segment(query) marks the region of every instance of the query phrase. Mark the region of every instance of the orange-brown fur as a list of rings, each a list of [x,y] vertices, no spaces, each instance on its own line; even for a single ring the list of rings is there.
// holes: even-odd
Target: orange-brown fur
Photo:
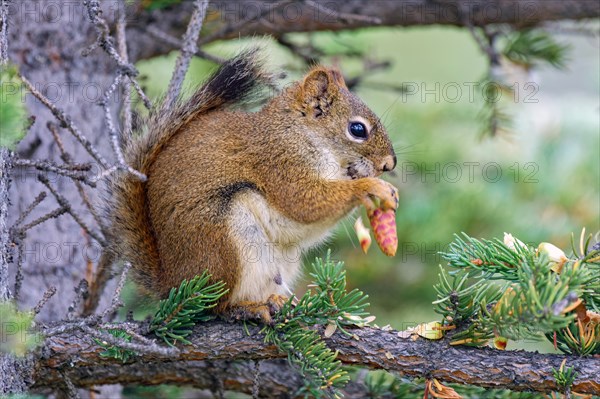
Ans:
[[[275,261],[260,258],[256,263],[245,259],[243,249],[252,245],[255,235],[242,242],[248,234],[256,234],[259,249],[272,244],[279,257],[285,248],[295,245],[302,249],[312,246],[344,216],[361,203],[371,205],[373,196],[380,198],[385,208],[396,208],[397,192],[391,185],[375,177],[395,166],[395,156],[386,131],[376,116],[348,90],[338,70],[317,66],[312,68],[304,79],[288,88],[254,114],[227,109],[251,92],[253,84],[269,81],[251,52],[233,60],[228,74],[241,74],[254,80],[244,91],[236,94],[210,82],[196,93],[194,98],[167,115],[151,118],[146,134],[134,139],[126,148],[125,154],[131,165],[147,175],[148,182],[136,181],[134,176],[120,176],[112,182],[112,237],[117,255],[132,262],[136,278],[148,291],[163,297],[185,278],[191,278],[207,270],[214,280],[223,280],[231,290],[218,309],[243,305],[284,292],[265,292],[282,273]],[[369,139],[360,143],[348,139],[346,129],[352,117],[359,117],[372,127]],[[221,69],[220,83],[240,78],[224,76]],[[248,278],[269,280],[254,286]],[[249,277],[242,268],[249,268],[253,274]],[[208,91],[210,87],[219,88],[215,94]],[[297,268],[295,259],[288,267]],[[294,271],[288,274],[293,281]]]

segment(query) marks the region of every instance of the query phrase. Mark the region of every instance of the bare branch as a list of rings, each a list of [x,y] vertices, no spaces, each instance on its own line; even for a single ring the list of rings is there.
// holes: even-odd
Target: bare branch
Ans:
[[[40,175],[39,174],[38,179],[46,186],[56,199],[60,206],[66,210],[80,226],[83,230],[97,241],[101,246],[106,247],[106,241],[101,237],[90,229],[80,216],[74,211],[70,203],[60,194],[56,190],[50,183],[46,176]]]
[[[16,272],[15,279],[14,300],[18,303],[20,296],[20,291],[22,286],[23,278],[23,266],[24,250],[22,241],[23,241],[21,237],[13,236],[13,241],[17,249]]]
[[[96,183],[88,179],[85,172],[91,170],[91,164],[74,164],[58,165],[51,161],[22,159],[15,159],[14,163],[16,166],[27,167],[32,167],[40,171],[55,173],[84,183],[92,187],[95,187]]]
[[[374,26],[374,20],[351,18],[339,18],[334,15],[367,16],[379,19],[381,23],[375,26],[412,26],[445,25],[465,27],[464,13],[473,26],[480,27],[488,25],[506,24],[516,28],[534,27],[548,21],[565,20],[580,20],[600,17],[600,2],[587,0],[446,0],[442,1],[424,0],[382,1],[346,0],[311,0],[322,8],[324,6],[335,13],[321,12],[303,1],[276,2],[263,0],[256,0],[249,8],[241,7],[239,0],[218,0],[211,3],[210,11],[220,16],[205,22],[212,33],[200,38],[199,46],[218,40],[243,37],[254,37],[267,34],[276,38],[286,33],[347,30]],[[179,23],[190,15],[192,7],[191,2],[183,2],[177,7],[161,10],[160,19],[150,12],[137,11],[136,26],[131,28],[130,39],[136,43],[136,59],[143,59],[166,53],[171,47],[149,45],[155,38],[142,27],[152,26],[175,38],[181,36],[185,28]],[[261,11],[249,12],[248,9]]]
[[[74,180],[74,184],[75,184],[77,188],[82,201],[91,214],[94,219],[99,226],[103,234],[107,233],[106,232],[106,226],[102,219],[100,218],[96,209],[92,204],[83,186],[79,182]],[[54,139],[58,146],[59,150],[61,154],[61,158],[66,164],[70,164],[73,162],[70,154],[66,152],[58,131],[58,126],[52,122],[48,122],[47,126],[53,136]],[[94,187],[96,182],[92,182],[94,185],[91,187]]]
[[[20,78],[32,95],[38,99],[41,103],[45,105],[60,122],[62,127],[66,127],[77,140],[98,163],[104,168],[108,168],[108,163],[93,145],[81,132],[70,118],[60,109],[53,104],[50,100],[37,90],[31,82],[21,74]]]
[[[8,0],[0,0],[0,65],[6,65],[8,61],[8,37],[7,33],[8,27]]]
[[[199,45],[209,43],[224,37],[234,32],[238,32],[249,25],[262,22],[263,18],[270,13],[274,12],[274,11],[294,2],[294,0],[281,0],[274,3],[266,5],[266,7],[261,7],[261,12],[257,15],[249,15],[242,19],[240,14],[234,23],[226,25],[216,32],[203,38],[199,41]],[[222,2],[221,5],[225,5]]]
[[[66,373],[62,373],[64,385],[65,387],[65,392],[68,399],[79,399],[79,395],[74,385],[67,374]]]
[[[149,110],[153,108],[152,103],[146,95],[141,87],[138,82],[134,79],[130,77],[128,77],[128,78],[133,85],[138,95],[142,100],[144,104],[145,107]]]
[[[101,16],[101,8],[98,0],[87,0],[83,3],[87,6],[88,15],[96,30],[97,34],[96,42],[84,52],[85,56],[98,47],[102,47],[109,56],[114,59],[119,67],[117,79],[120,80],[122,75],[126,76],[129,82],[133,84],[138,94],[148,109],[151,109],[151,103],[143,91],[135,78],[139,73],[133,64],[129,63],[129,58],[127,52],[126,38],[125,3],[120,3],[118,14],[117,27],[117,38],[119,50],[115,49],[108,24]],[[124,127],[131,129],[131,119],[125,121]],[[133,172],[133,169],[126,167],[129,172],[141,178],[141,174]],[[124,88],[129,92],[127,83]],[[126,93],[126,104],[129,95]],[[110,92],[114,91],[114,87],[108,91]],[[129,134],[126,128],[126,134]]]
[[[12,167],[12,162],[13,154],[6,148],[0,147],[0,301],[8,300],[10,298],[8,266],[10,259],[10,237],[7,218],[8,214],[9,193],[10,183],[10,174]]]
[[[55,286],[50,286],[45,292],[42,298],[38,303],[32,310],[35,315],[39,314],[42,309],[48,301],[55,294],[57,290]]]
[[[126,27],[126,5],[124,0],[119,4],[118,17],[116,27],[116,36],[119,56],[128,64],[129,60],[127,50]],[[128,139],[132,134],[132,121],[131,98],[131,83],[129,79],[126,79],[123,83],[123,105],[122,109],[123,127],[123,133]]]
[[[18,232],[22,234],[34,227],[48,220],[53,219],[67,212],[67,209],[63,207],[60,207],[42,216],[27,224],[23,226],[18,228]]]
[[[252,391],[252,398],[254,399],[258,399],[259,397],[260,383],[260,361],[256,360],[254,361],[255,365],[255,374],[253,382]]]
[[[310,0],[303,0],[305,3],[319,12],[325,12],[325,18],[334,18],[339,20],[344,23],[348,24],[354,22],[354,21],[377,25],[381,24],[381,19],[377,17],[370,17],[372,16],[337,11],[330,8],[325,4],[321,4],[316,1]]]
[[[36,207],[47,197],[47,192],[43,191],[38,194],[38,195],[27,208],[26,208],[15,222],[14,225],[15,227],[20,225],[21,224],[22,224],[25,219],[33,210]]]
[[[134,351],[138,353],[153,356],[160,356],[167,359],[176,357],[180,354],[180,350],[176,348],[162,346],[155,343],[151,345],[132,342],[128,342],[122,339],[101,331],[96,330],[83,324],[81,330],[90,336],[113,345],[119,346],[121,348]]]
[[[68,309],[67,316],[67,320],[73,320],[77,313],[80,304],[88,292],[88,283],[86,279],[81,279],[78,285],[74,289],[75,293],[75,297],[72,302]]]
[[[110,108],[108,105],[108,99],[116,89],[124,75],[118,74],[100,102],[99,105],[103,107],[105,118],[109,132],[112,148],[117,158],[117,162],[116,169],[122,169],[135,176],[142,181],[146,181],[147,177],[142,173],[133,168],[126,163],[119,141],[118,132],[117,132],[112,119]],[[112,167],[110,170],[114,170]]]
[[[468,17],[467,13],[466,6],[461,12],[461,17],[465,26],[466,26],[474,39],[483,53],[486,54],[489,59],[490,65],[498,65],[500,61],[500,56],[495,47],[494,46],[494,40],[496,35],[492,33],[484,27],[479,30],[475,28]]]
[[[100,16],[101,12],[101,8],[98,0],[87,0],[83,3],[87,6],[88,11],[88,15],[95,28],[98,35],[96,41],[85,53],[88,54],[97,47],[102,47],[110,57],[114,59],[119,67],[118,73],[127,76],[128,80],[133,84],[138,94],[148,109],[151,109],[151,103],[143,91],[135,78],[139,74],[134,65],[129,62],[129,58],[127,52],[126,37],[125,4],[121,3],[119,5],[117,28],[117,39],[119,50],[115,49],[107,22]]]
[[[180,48],[183,46],[182,41],[178,39],[161,30],[155,26],[151,25],[146,28],[146,31],[151,35],[171,45],[175,48]],[[214,62],[218,64],[222,64],[225,60],[221,58],[208,53],[203,50],[198,48],[194,55],[207,60]]]
[[[111,58],[115,60],[120,70],[119,72],[130,76],[136,76],[138,73],[135,66],[125,61],[115,48],[110,33],[110,29],[107,23],[100,15],[102,11],[98,0],[86,0],[83,5],[87,6],[88,16],[93,24],[98,36],[97,37],[96,42],[83,52],[85,57],[98,47],[101,47]]]
[[[117,309],[123,305],[120,299],[120,295],[123,288],[125,284],[126,278],[132,266],[130,262],[125,262],[125,264],[111,302],[111,306],[105,310],[102,314],[102,318],[104,319],[108,318],[109,319],[113,316]]]
[[[162,111],[170,109],[177,99],[179,95],[183,81],[187,72],[191,58],[197,51],[197,45],[196,45],[205,16],[208,5],[208,0],[195,0],[193,12],[185,34],[183,38],[183,45],[170,81]]]
[[[443,381],[501,389],[505,388],[520,391],[549,392],[559,390],[553,372],[566,357],[568,367],[572,367],[578,373],[571,390],[581,393],[597,393],[600,389],[600,363],[591,358],[520,351],[500,351],[487,348],[453,347],[442,341],[416,340],[400,338],[395,330],[385,331],[372,328],[362,328],[351,331],[357,338],[348,337],[340,333],[335,334],[326,341],[331,349],[339,352],[338,358],[345,364],[394,371],[411,378],[425,376]],[[53,355],[51,359],[38,359],[36,370],[36,387],[51,386],[60,378],[56,372],[69,363],[69,376],[77,387],[91,386],[100,383],[159,383],[196,384],[195,378],[206,371],[206,362],[276,359],[286,357],[273,346],[265,344],[259,327],[251,327],[248,335],[240,325],[221,322],[209,322],[196,327],[189,339],[195,344],[177,349],[154,347],[149,352],[143,344],[131,342],[127,343],[85,325],[79,328],[91,336],[137,352],[137,358],[130,364],[115,364],[112,360],[100,357],[97,348],[89,338],[73,334],[54,336],[47,339],[45,346]],[[250,393],[255,375],[253,366],[246,391]],[[266,380],[266,373],[262,369],[261,380]],[[162,355],[160,349],[166,350]]]

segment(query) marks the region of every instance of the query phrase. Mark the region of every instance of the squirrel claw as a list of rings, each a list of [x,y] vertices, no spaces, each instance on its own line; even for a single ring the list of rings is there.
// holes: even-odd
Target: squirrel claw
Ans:
[[[281,295],[273,294],[264,302],[244,301],[229,307],[228,311],[226,312],[231,319],[236,320],[257,320],[269,325],[274,323],[272,316],[278,313],[286,302],[289,301],[287,297]]]
[[[273,315],[277,314],[283,307],[288,300],[288,297],[281,295],[276,294],[272,294],[268,299],[267,301],[267,305],[269,308],[270,314]]]
[[[398,189],[388,182],[378,179],[373,179],[370,181],[370,185],[366,190],[366,195],[360,199],[368,214],[376,209],[381,209],[384,211],[397,209],[399,201]]]

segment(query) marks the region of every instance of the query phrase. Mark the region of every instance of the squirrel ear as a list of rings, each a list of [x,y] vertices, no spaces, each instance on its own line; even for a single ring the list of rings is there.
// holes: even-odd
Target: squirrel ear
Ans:
[[[317,66],[310,71],[306,76],[303,81],[300,88],[300,97],[302,103],[309,108],[312,109],[315,116],[320,116],[326,112],[340,88],[346,88],[346,85],[340,72],[336,70]]]

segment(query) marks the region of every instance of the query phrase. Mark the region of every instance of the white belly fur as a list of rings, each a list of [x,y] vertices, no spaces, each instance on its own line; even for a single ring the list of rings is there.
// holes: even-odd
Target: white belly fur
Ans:
[[[231,304],[243,301],[265,302],[272,294],[291,296],[291,290],[301,271],[303,252],[321,243],[327,238],[335,224],[334,220],[308,225],[299,223],[288,218],[276,210],[269,207],[264,197],[257,192],[247,192],[236,197],[232,204],[229,230],[238,244],[238,254],[241,264],[241,272],[239,284],[231,293]],[[277,275],[281,275],[281,285],[275,282]]]

